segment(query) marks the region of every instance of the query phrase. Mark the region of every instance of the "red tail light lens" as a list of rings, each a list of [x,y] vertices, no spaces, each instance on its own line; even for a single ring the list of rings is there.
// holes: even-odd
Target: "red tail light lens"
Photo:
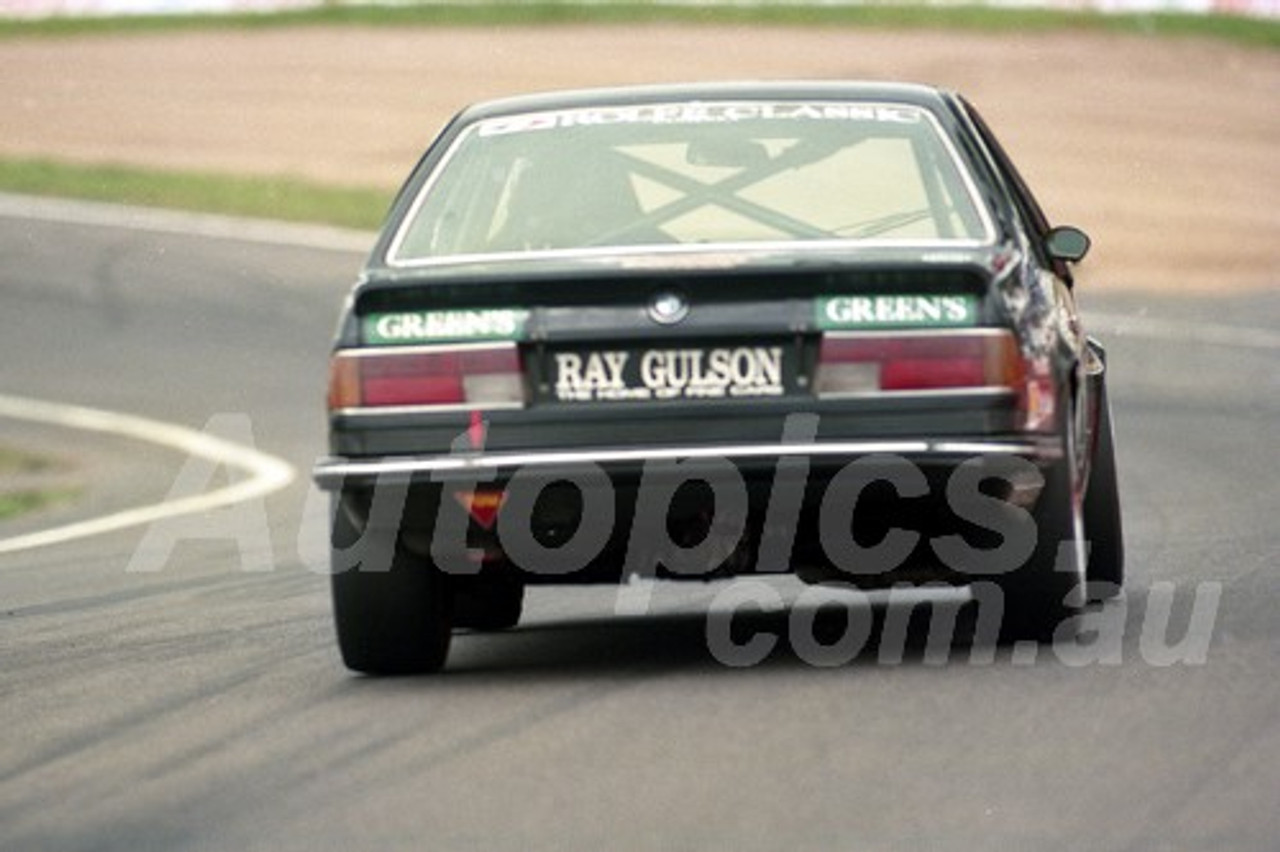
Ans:
[[[1006,330],[984,329],[967,332],[828,335],[822,340],[815,388],[819,396],[834,397],[869,393],[963,389],[1004,388],[1015,391],[1021,386],[1024,369],[1022,359],[1012,333]]]
[[[1046,359],[1025,360],[1012,332],[1000,328],[949,332],[829,334],[822,339],[814,389],[819,397],[834,398],[886,393],[992,389],[1008,391],[1017,401],[1021,428],[1032,432],[1054,428],[1056,409],[1056,392],[1052,369]]]
[[[526,396],[520,353],[515,343],[456,346],[347,350],[336,353],[331,363],[329,397],[329,409],[373,407],[466,406],[477,408],[510,407],[524,405]]]

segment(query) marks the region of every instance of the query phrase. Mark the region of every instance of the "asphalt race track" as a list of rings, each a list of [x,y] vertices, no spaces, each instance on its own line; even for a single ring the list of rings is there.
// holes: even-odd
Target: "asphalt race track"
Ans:
[[[899,653],[883,637],[846,662],[792,641],[788,612],[741,612],[737,628],[779,641],[760,666],[724,666],[708,645],[708,615],[724,584],[631,589],[632,598],[653,592],[646,614],[618,616],[616,589],[536,590],[522,625],[508,634],[460,637],[442,677],[376,680],[351,676],[336,658],[324,570],[324,506],[306,476],[322,446],[325,357],[338,301],[361,261],[358,252],[288,244],[0,216],[0,395],[81,405],[213,433],[289,462],[297,478],[268,497],[0,556],[0,848],[8,850],[270,849],[1181,850],[1274,850],[1280,836],[1280,583],[1276,521],[1280,514],[1280,294],[1274,291],[1193,300],[1081,291],[1084,314],[1109,347],[1132,581],[1125,599],[1093,614],[1106,638],[1009,649],[930,645],[918,624]],[[142,439],[0,417],[0,440],[52,448],[84,483],[85,499],[40,518],[0,526],[0,539],[187,497],[190,484],[213,491],[246,474]],[[906,604],[850,614],[887,624]],[[778,595],[795,599],[806,587],[777,580]]]

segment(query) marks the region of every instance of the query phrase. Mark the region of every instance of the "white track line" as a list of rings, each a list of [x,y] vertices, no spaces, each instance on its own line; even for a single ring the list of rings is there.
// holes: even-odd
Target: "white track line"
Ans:
[[[154,208],[135,207],[109,203],[16,195],[0,193],[0,217],[32,220],[60,224],[115,228],[179,235],[365,254],[371,249],[376,238],[374,233],[336,227],[241,218]]]
[[[62,543],[143,525],[185,514],[208,511],[263,497],[287,486],[296,476],[294,468],[279,458],[194,430],[141,417],[96,409],[0,394],[0,416],[119,436],[162,446],[245,472],[247,477],[222,488],[189,497],[165,501],[47,530],[0,540],[0,555]]]

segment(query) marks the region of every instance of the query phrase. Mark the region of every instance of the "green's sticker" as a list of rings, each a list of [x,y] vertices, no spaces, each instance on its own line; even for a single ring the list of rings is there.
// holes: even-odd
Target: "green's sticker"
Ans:
[[[860,295],[819,297],[815,302],[815,320],[818,328],[824,330],[902,328],[928,328],[970,326],[978,324],[978,302],[974,296],[965,294],[947,295],[916,295]]]
[[[364,342],[371,344],[414,344],[467,341],[521,339],[529,312],[523,309],[479,309],[402,312],[370,314],[362,319],[362,333]]]

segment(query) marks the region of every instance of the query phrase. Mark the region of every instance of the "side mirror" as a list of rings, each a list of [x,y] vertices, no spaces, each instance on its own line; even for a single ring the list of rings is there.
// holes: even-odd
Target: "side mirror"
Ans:
[[[1081,230],[1071,226],[1059,226],[1049,231],[1045,239],[1045,248],[1049,256],[1053,259],[1070,262],[1077,262],[1083,259],[1088,252],[1091,245],[1091,239]]]

